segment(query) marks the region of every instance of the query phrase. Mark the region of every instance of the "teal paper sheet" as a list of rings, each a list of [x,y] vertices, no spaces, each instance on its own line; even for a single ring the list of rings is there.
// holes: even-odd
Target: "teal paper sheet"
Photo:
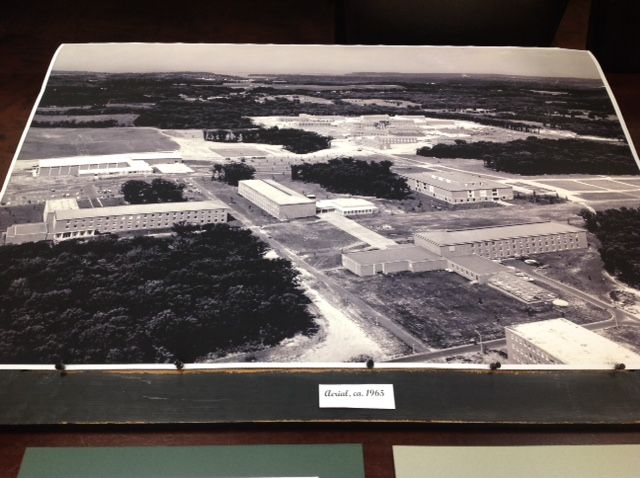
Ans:
[[[276,445],[165,447],[74,447],[52,448],[27,448],[18,478],[222,478],[364,478],[362,445],[348,444],[344,445]]]

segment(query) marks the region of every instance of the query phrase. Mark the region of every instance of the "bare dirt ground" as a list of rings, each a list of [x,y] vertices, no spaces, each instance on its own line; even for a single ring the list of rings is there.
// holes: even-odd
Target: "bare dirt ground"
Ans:
[[[484,354],[477,352],[453,355],[442,359],[433,359],[433,362],[438,363],[458,363],[481,364],[489,364],[499,362],[503,364],[508,362],[508,357],[506,351],[506,347],[500,348],[493,348],[486,350]]]
[[[359,245],[363,245],[361,241],[330,224],[317,218],[313,218],[299,219],[295,221],[274,224],[264,227],[274,238],[299,255],[308,256],[314,256],[329,252],[336,255],[340,255],[342,249]]]
[[[528,306],[487,286],[473,284],[456,274],[440,271],[415,274],[405,273],[386,276],[358,277],[344,270],[338,270],[327,273],[340,282],[345,289],[358,294],[365,302],[400,324],[433,348],[444,348],[471,343],[477,338],[477,329],[486,340],[504,337],[504,327],[513,324],[559,317],[562,312],[550,305]],[[578,316],[577,310],[570,307],[565,309],[568,317]]]

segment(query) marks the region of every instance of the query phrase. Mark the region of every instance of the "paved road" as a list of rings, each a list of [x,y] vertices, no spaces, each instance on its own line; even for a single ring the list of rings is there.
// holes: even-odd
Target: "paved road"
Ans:
[[[364,226],[348,218],[336,213],[330,212],[326,213],[318,214],[318,217],[323,220],[342,230],[348,234],[370,245],[379,249],[383,249],[398,245],[395,241],[379,234]]]
[[[516,262],[511,265],[526,272],[530,276],[554,289],[558,290],[566,295],[576,297],[590,304],[610,312],[611,318],[620,322],[627,320],[636,322],[640,322],[640,317],[625,311],[593,295],[546,276],[538,272],[535,267],[530,266],[521,262]]]
[[[310,274],[325,290],[322,296],[334,306],[340,309],[345,306],[334,299],[340,297],[347,303],[356,306],[361,312],[362,316],[368,320],[372,327],[377,326],[382,327],[415,352],[424,352],[430,350],[424,342],[410,333],[405,329],[369,305],[356,295],[348,291],[335,280],[319,271],[294,253],[283,244],[270,236],[258,226],[254,225],[251,220],[237,210],[233,210],[233,216],[259,237],[280,255],[288,259],[296,266]],[[220,200],[214,194],[201,184],[198,180],[194,180],[194,184],[210,199]]]

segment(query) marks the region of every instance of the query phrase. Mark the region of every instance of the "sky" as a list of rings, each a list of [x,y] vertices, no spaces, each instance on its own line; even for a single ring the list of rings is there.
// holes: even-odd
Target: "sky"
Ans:
[[[542,48],[484,47],[422,47],[262,45],[114,43],[110,44],[66,44],[61,47],[54,65],[54,71],[133,72],[155,72],[190,71],[226,74],[281,74],[286,73],[309,74],[341,74],[358,72],[433,73],[491,74],[554,77],[599,78],[598,71],[590,55],[586,51]]]

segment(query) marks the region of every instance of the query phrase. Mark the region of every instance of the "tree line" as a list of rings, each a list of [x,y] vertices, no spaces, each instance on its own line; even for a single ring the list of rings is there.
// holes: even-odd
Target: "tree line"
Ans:
[[[579,214],[584,218],[586,227],[591,233],[595,234],[600,243],[599,252],[607,271],[611,274],[633,287],[640,289],[640,208],[624,208],[593,212],[585,209]]]
[[[392,172],[390,168],[393,162],[384,160],[378,162],[353,159],[349,157],[331,159],[324,163],[305,163],[291,166],[292,170],[292,179],[307,182],[317,183],[331,192],[368,196],[391,199],[402,199],[408,196],[410,191],[405,179]]]
[[[0,246],[0,363],[125,363],[194,361],[208,354],[223,354],[267,347],[300,333],[313,334],[317,327],[308,307],[309,301],[299,285],[298,273],[287,260],[279,259],[271,260],[263,258],[267,246],[248,231],[223,224],[205,225],[200,231],[190,227],[176,228],[177,234],[169,238],[143,237],[125,239],[110,235],[87,241],[42,242]]]
[[[418,155],[440,158],[461,158],[482,160],[487,167],[497,171],[502,171],[524,175],[557,174],[639,174],[640,172],[627,145],[607,142],[573,139],[543,139],[531,136],[524,140],[516,140],[505,142],[480,141],[469,143],[463,140],[458,140],[453,144],[438,144],[432,147],[422,147],[417,150]]]
[[[329,148],[331,139],[318,133],[291,128],[282,128],[274,127],[268,128],[255,127],[250,128],[211,130],[203,130],[204,139],[208,141],[231,142],[259,143],[264,144],[281,145],[287,150],[295,153],[302,154]]]

